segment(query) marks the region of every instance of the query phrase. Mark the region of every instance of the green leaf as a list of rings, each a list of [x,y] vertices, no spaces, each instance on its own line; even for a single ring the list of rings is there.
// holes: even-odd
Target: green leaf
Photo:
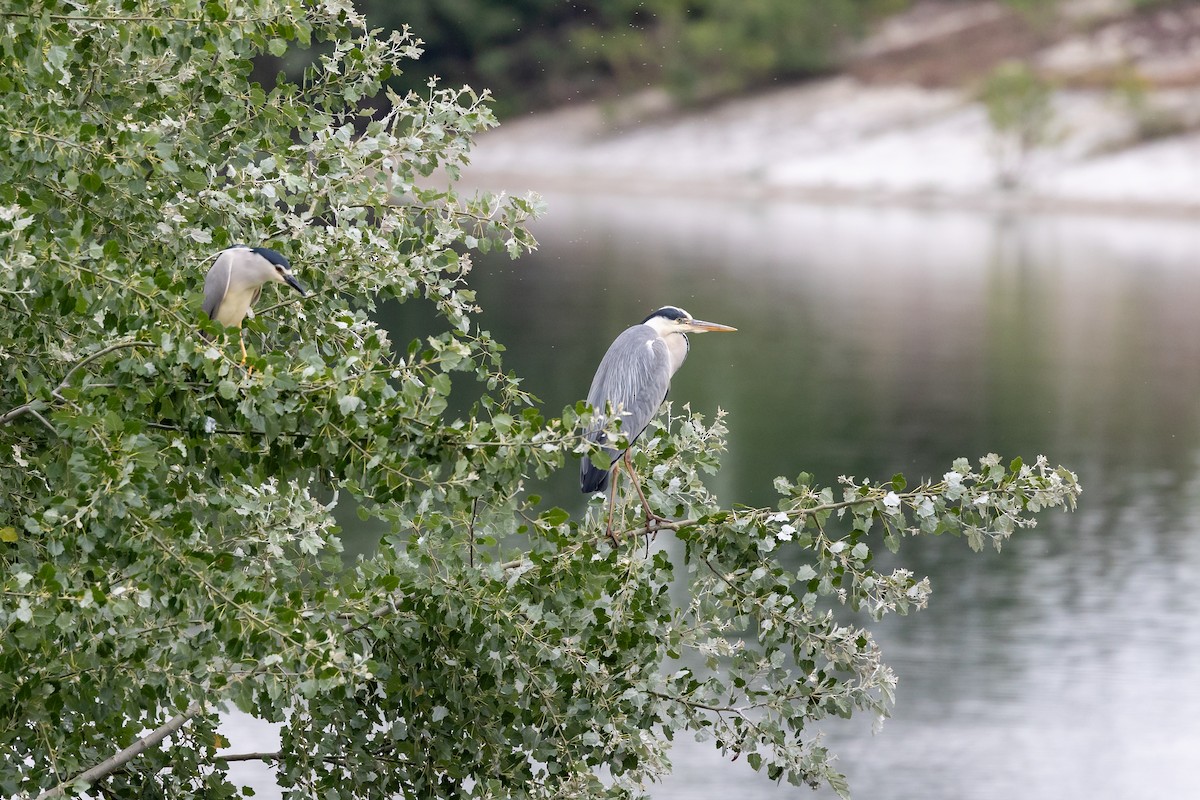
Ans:
[[[11,526],[0,528],[0,542],[10,543],[14,543],[18,541],[18,533],[17,529]]]
[[[191,191],[196,192],[204,189],[208,187],[208,177],[204,172],[197,170],[188,170],[180,173],[178,178],[185,188]]]
[[[612,464],[612,459],[607,451],[597,449],[589,453],[589,459],[596,468],[603,470],[611,468]]]
[[[907,487],[907,481],[905,477],[902,473],[897,473],[892,476],[891,483],[892,489],[897,492],[903,492]]]

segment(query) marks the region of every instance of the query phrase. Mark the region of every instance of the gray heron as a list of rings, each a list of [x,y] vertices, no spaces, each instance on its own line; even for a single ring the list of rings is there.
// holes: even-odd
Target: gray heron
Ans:
[[[252,306],[259,299],[264,283],[271,282],[286,284],[305,296],[305,291],[293,275],[288,260],[275,250],[263,247],[251,247],[239,244],[220,252],[205,278],[203,308],[208,317],[226,327],[238,327],[242,354],[242,364],[246,359],[246,351],[240,328],[244,318],[254,316]]]
[[[654,516],[639,485],[630,458],[629,447],[644,430],[667,396],[671,379],[687,357],[689,346],[687,333],[736,331],[734,327],[695,319],[680,307],[666,306],[653,312],[639,324],[629,327],[616,338],[603,357],[592,382],[586,402],[594,412],[594,427],[586,433],[587,438],[602,447],[609,441],[605,430],[607,408],[620,417],[622,430],[629,444],[622,453],[613,447],[603,447],[611,459],[609,468],[598,468],[587,456],[581,462],[580,485],[583,493],[593,493],[608,489],[610,493],[607,534],[616,542],[612,529],[612,512],[615,493],[615,475],[622,458],[647,514],[647,527]]]

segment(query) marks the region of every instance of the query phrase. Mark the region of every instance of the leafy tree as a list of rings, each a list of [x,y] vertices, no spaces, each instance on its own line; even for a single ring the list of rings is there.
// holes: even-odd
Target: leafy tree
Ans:
[[[643,552],[638,508],[620,511],[626,545],[610,548],[597,512],[580,521],[523,494],[523,480],[558,468],[587,446],[574,432],[589,416],[581,407],[546,420],[501,363],[501,346],[479,327],[468,278],[472,251],[533,246],[521,223],[537,209],[531,199],[460,196],[452,186],[475,132],[494,123],[483,96],[449,88],[396,97],[381,84],[418,53],[408,35],[376,36],[346,0],[16,2],[0,10],[0,148],[0,784],[3,796],[185,797],[237,797],[226,765],[247,757],[270,761],[292,796],[311,798],[628,796],[668,768],[664,750],[673,736],[694,733],[774,778],[845,788],[808,725],[827,715],[886,714],[894,683],[868,631],[833,612],[840,604],[876,615],[924,606],[929,586],[906,570],[874,567],[876,551],[909,535],[949,532],[996,545],[1043,507],[1075,504],[1076,476],[1045,463],[956,462],[940,481],[914,487],[847,480],[836,490],[780,479],[777,507],[722,509],[698,477],[716,468],[725,428],[688,413],[647,431],[638,458],[652,501],[684,548],[681,558]],[[214,251],[236,242],[271,244],[290,258],[313,293],[305,299],[268,292],[247,332],[250,361],[200,311],[199,283]],[[231,705],[283,726],[279,753],[239,754],[223,750],[219,709]],[[443,327],[399,350],[369,314],[381,300],[432,304]],[[341,498],[388,527],[376,553],[346,565],[331,507]],[[322,52],[299,84],[249,82],[254,57],[309,46]],[[384,111],[359,110],[383,93]]]
[[[747,0],[734,4],[719,0],[656,0],[650,3],[627,0],[606,4],[602,15],[609,24],[574,28],[571,33],[574,46],[588,56],[589,61],[606,66],[626,89],[644,84],[649,80],[662,84],[683,102],[707,101],[768,83],[771,79],[807,77],[830,71],[838,60],[840,49],[860,32],[879,3],[869,0],[838,0],[834,2],[806,2],[795,0]]]
[[[978,95],[984,106],[995,135],[993,151],[996,162],[999,184],[1012,188],[1021,182],[1030,156],[1035,149],[1051,142],[1053,138],[1053,87],[1032,68],[1020,61],[1010,61],[997,66],[984,80]]]

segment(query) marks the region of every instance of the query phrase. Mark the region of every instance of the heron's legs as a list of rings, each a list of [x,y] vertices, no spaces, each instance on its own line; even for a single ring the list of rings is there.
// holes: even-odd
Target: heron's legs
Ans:
[[[627,449],[624,454],[624,463],[630,475],[634,487],[637,492],[646,515],[646,530],[648,534],[651,530],[651,523],[654,522],[655,524],[667,521],[665,518],[653,512],[643,492],[640,487],[640,483],[632,464],[629,450]]]
[[[241,352],[241,365],[245,366],[247,359],[247,352],[244,341],[244,333],[240,325],[238,329],[239,335],[239,341]]]
[[[620,470],[617,468],[612,468],[610,476],[609,498],[606,531],[606,535],[611,539],[614,547],[618,546],[619,542],[618,538],[613,529],[613,516],[615,501],[617,480]]]
[[[623,462],[630,475],[632,483],[638,495],[646,516],[645,528],[647,533],[657,534],[657,525],[668,520],[652,511],[647,499],[642,490],[636,473],[632,464],[629,449],[623,454]],[[608,514],[606,529],[606,534],[611,540],[614,546],[619,545],[619,538],[613,528],[613,516],[617,491],[617,484],[621,471],[621,463],[616,463],[611,470],[609,493]],[[652,529],[652,523],[656,526]]]

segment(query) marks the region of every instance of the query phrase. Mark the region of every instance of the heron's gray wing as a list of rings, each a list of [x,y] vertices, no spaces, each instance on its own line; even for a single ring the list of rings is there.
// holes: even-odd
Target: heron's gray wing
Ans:
[[[252,319],[254,318],[253,305],[256,304],[260,297],[262,292],[261,284],[254,292],[250,300],[249,306],[247,308],[246,313],[248,317]]]
[[[670,381],[670,362],[666,345],[654,331],[646,326],[638,325],[628,329],[618,336],[603,358],[595,376],[588,397],[588,404],[598,411],[603,412],[607,404],[619,409],[622,415],[622,430],[632,442],[648,424],[666,397]]]
[[[221,253],[206,275],[204,286],[204,294],[203,309],[210,319],[215,319],[219,307],[228,290],[231,276],[232,258],[228,250]]]
[[[607,404],[621,413],[621,429],[631,443],[642,433],[667,396],[671,376],[669,354],[665,343],[651,328],[637,324],[619,335],[604,356],[593,380],[586,402],[602,416]],[[602,490],[607,486],[609,471],[597,469],[586,457],[581,464],[581,486],[585,492]],[[600,428],[606,420],[598,416],[599,425],[587,433],[593,441],[603,444],[606,436]],[[619,451],[610,447],[607,451],[615,459]]]

